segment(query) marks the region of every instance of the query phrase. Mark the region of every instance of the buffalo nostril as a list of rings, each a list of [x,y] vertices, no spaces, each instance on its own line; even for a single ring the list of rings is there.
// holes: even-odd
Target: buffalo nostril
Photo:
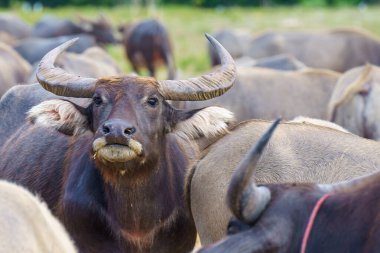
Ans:
[[[104,134],[106,134],[110,133],[110,128],[109,127],[104,125],[102,128]]]
[[[136,132],[136,128],[132,127],[128,128],[127,127],[124,131],[125,134],[130,135],[134,134]]]

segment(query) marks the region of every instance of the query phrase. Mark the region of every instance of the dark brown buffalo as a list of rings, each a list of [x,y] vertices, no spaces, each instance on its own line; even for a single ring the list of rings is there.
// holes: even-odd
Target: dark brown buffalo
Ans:
[[[53,65],[57,56],[73,42],[69,42],[51,51],[41,62],[37,75],[40,84],[46,89],[58,95],[81,98],[92,98],[86,108],[67,100],[48,100],[32,108],[29,113],[29,123],[25,124],[6,141],[1,150],[0,173],[1,177],[25,186],[42,197],[53,211],[61,220],[74,240],[80,252],[188,252],[194,245],[196,231],[190,214],[183,200],[184,176],[187,166],[196,153],[189,144],[194,137],[213,136],[225,132],[227,128],[225,110],[212,107],[193,110],[178,110],[170,106],[165,100],[190,100],[209,99],[222,94],[231,87],[236,76],[235,64],[227,51],[213,38],[209,37],[210,42],[218,48],[223,64],[219,69],[210,74],[188,80],[173,81],[169,80],[158,81],[154,78],[138,77],[110,77],[97,79],[80,77],[69,74]],[[18,159],[14,159],[14,154],[18,154]]]
[[[378,252],[380,235],[379,220],[380,205],[378,196],[380,188],[380,172],[351,181],[333,185],[307,184],[273,184],[257,186],[252,177],[260,160],[260,156],[276,125],[275,123],[266,134],[251,149],[240,163],[234,173],[229,185],[227,195],[227,203],[234,216],[230,221],[228,227],[228,236],[223,240],[213,245],[208,246],[198,251],[200,253],[241,253],[246,252],[255,253],[286,252],[290,253],[297,252],[323,252],[327,253],[340,252]],[[317,202],[327,196],[326,200],[322,203],[311,228],[310,237],[302,243],[311,214]],[[302,246],[306,251],[301,251]]]
[[[37,22],[32,32],[33,36],[37,37],[48,38],[69,35],[81,34],[85,33],[94,36],[98,44],[115,43],[116,41],[113,35],[112,30],[111,24],[102,16],[99,17],[98,20],[84,20],[83,18],[81,24],[74,23],[73,21],[66,19],[60,19],[56,17],[52,16],[44,16],[41,20]]]
[[[140,73],[139,69],[145,67],[148,69],[150,76],[155,76],[157,67],[164,64],[168,67],[168,79],[175,79],[175,67],[171,45],[168,33],[162,24],[155,20],[146,20],[139,23],[121,26],[120,25],[119,30],[123,36],[123,43],[125,48],[125,52],[127,57],[131,63],[133,68],[136,73]]]
[[[114,31],[111,23],[109,19],[108,19],[102,14],[100,14],[96,20],[85,18],[80,16],[80,26],[83,27],[86,32],[87,33],[95,37],[98,44],[103,45],[103,44],[116,43],[117,41],[114,35]]]

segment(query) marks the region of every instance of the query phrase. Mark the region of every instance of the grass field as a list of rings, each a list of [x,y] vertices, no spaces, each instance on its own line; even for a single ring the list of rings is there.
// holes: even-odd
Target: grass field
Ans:
[[[154,9],[145,9],[123,6],[107,9],[92,7],[79,8],[71,7],[56,9],[46,9],[40,13],[26,13],[17,9],[0,11],[13,11],[30,23],[35,23],[43,14],[49,14],[76,19],[78,14],[88,17],[96,17],[99,12],[104,13],[116,27],[120,23],[140,20],[146,18],[153,17],[162,21],[168,29],[174,46],[176,64],[179,68],[182,76],[186,77],[204,72],[209,69],[209,61],[204,33],[227,27],[236,28],[247,30],[254,34],[269,30],[320,30],[339,27],[356,27],[366,29],[380,37],[380,7],[369,7],[363,10],[356,8],[333,8],[335,9],[305,7],[271,8],[239,8],[217,9],[204,9],[180,6],[159,6]],[[125,60],[122,46],[109,46],[107,49],[120,64],[126,72],[130,71],[129,63]],[[159,75],[166,76],[162,70]]]

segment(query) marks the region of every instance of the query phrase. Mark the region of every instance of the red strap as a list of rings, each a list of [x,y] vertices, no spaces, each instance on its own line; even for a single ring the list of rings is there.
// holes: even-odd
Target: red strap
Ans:
[[[305,231],[304,234],[301,247],[301,253],[306,253],[306,249],[308,240],[317,214],[320,208],[326,199],[331,196],[330,193],[326,193],[328,194],[325,194],[319,199],[315,205],[313,210],[309,218],[309,220]]]

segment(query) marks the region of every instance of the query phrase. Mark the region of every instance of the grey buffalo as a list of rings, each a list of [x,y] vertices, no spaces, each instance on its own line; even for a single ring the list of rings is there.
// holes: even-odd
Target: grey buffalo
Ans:
[[[238,121],[255,118],[266,119],[272,119],[280,115],[285,119],[292,119],[297,116],[301,115],[313,118],[327,119],[327,106],[330,100],[331,95],[340,74],[333,71],[307,68],[296,71],[283,71],[261,68],[250,68],[238,67],[238,77],[236,83],[229,92],[222,96],[208,101],[199,101],[195,102],[189,101],[184,102],[179,105],[183,108],[195,108],[203,106],[218,105],[226,108],[234,112],[235,116]]]
[[[122,71],[114,59],[103,49],[99,47],[93,47],[86,49],[83,53],[79,54],[67,52],[64,53],[58,57],[56,65],[63,69],[69,73],[74,74],[81,76],[85,76],[89,77],[98,78],[104,76],[110,76],[121,75]],[[28,79],[28,83],[33,83],[37,82],[36,75],[38,64],[34,64],[34,70]]]
[[[323,32],[267,32],[254,38],[251,42],[246,55],[256,59],[272,56],[279,54],[286,53],[293,55],[307,66],[315,68],[324,68],[342,72],[346,71],[354,67],[362,65],[368,62],[376,65],[380,65],[380,40],[367,32],[361,30],[349,29],[340,29]]]
[[[12,14],[6,13],[0,15],[0,33],[4,33],[7,34],[17,40],[23,39],[28,37],[31,36],[31,31],[32,31],[31,27],[17,16],[16,16]]]
[[[90,35],[94,37],[97,43],[102,44],[111,43],[115,43],[116,41],[112,31],[113,31],[112,27],[109,21],[101,14],[97,20],[93,20],[81,18],[82,22],[80,23],[76,23],[70,20],[66,19],[60,19],[56,17],[52,16],[45,16],[35,24],[32,34],[35,37],[47,38],[80,34],[86,34]]]
[[[44,55],[54,48],[67,41],[74,38],[79,38],[78,43],[68,50],[71,52],[81,53],[90,47],[96,46],[96,42],[93,36],[85,34],[78,34],[76,35],[72,35],[62,36],[51,38],[40,38],[34,37],[30,38],[20,41],[13,46],[16,51],[31,64],[33,64],[40,61]]]
[[[234,59],[238,59],[246,55],[251,41],[253,37],[251,34],[246,31],[242,30],[223,29],[214,33],[213,36],[229,51],[231,55]],[[219,65],[220,61],[216,53],[212,47],[208,46],[208,50],[210,57],[212,67],[213,66]]]
[[[263,58],[256,60],[250,57],[246,56],[244,56],[235,60],[237,66],[240,67],[255,67],[266,68],[285,71],[294,71],[303,69],[307,67],[307,66],[298,60],[293,56],[288,54],[280,54],[274,56]]]
[[[274,124],[247,153],[236,168],[229,184],[226,196],[227,204],[234,217],[230,220],[227,230],[228,237],[213,245],[207,246],[196,252],[201,253],[240,253],[244,252],[259,253],[280,252],[285,253],[302,252],[378,252],[379,240],[379,222],[377,218],[380,210],[380,206],[378,202],[380,171],[351,181],[337,184],[295,183],[257,185],[254,175],[262,162],[259,157],[266,152],[264,148],[271,136],[276,125]],[[289,164],[288,170],[292,168],[293,164]],[[360,170],[360,163],[355,169]],[[280,151],[275,156],[281,156]],[[267,164],[269,170],[272,164]],[[355,166],[350,169],[354,170]]]
[[[292,183],[332,183],[351,179],[377,171],[380,166],[380,143],[363,138],[331,127],[331,123],[327,125],[312,123],[291,123],[281,123],[272,137],[267,149],[263,153],[253,175],[254,180],[259,184]],[[230,133],[207,148],[203,156],[188,175],[187,194],[189,203],[202,244],[206,245],[218,241],[224,237],[228,222],[232,215],[224,200],[231,177],[236,168],[253,143],[256,143],[271,123],[263,120],[252,120],[241,123],[232,129],[230,129]]]

